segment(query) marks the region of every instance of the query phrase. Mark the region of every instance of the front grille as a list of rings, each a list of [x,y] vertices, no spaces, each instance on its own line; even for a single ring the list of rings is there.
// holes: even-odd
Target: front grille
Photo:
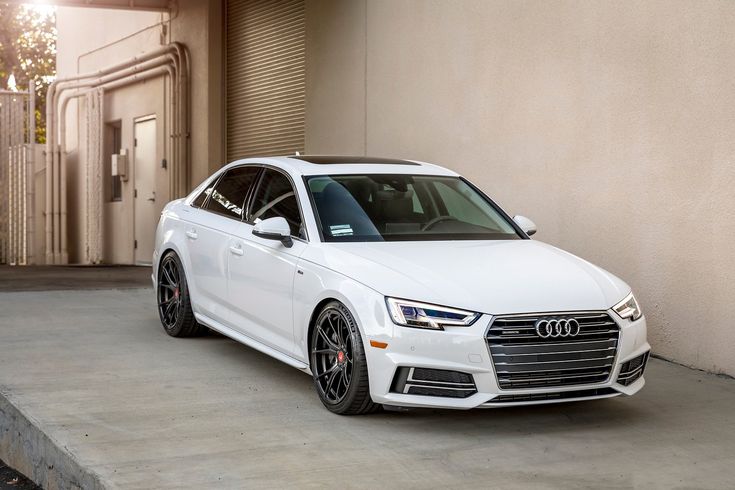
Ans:
[[[647,352],[627,362],[623,363],[617,381],[620,384],[627,386],[639,379],[643,375],[650,352]]]
[[[500,389],[519,389],[605,383],[611,375],[618,344],[619,327],[606,312],[585,312],[536,315],[508,316],[495,317],[487,333],[486,339],[495,368]],[[573,337],[555,337],[543,338],[537,334],[535,325],[538,320],[573,319],[579,323],[579,333]]]
[[[413,367],[399,367],[395,374],[391,389],[392,392],[407,394],[456,398],[465,398],[475,394],[477,390],[472,375],[463,372]]]
[[[620,393],[611,388],[601,388],[599,389],[580,390],[546,393],[537,393],[506,395],[501,395],[487,402],[488,404],[501,403],[509,403],[526,402],[541,401],[564,400],[597,397],[616,395]]]

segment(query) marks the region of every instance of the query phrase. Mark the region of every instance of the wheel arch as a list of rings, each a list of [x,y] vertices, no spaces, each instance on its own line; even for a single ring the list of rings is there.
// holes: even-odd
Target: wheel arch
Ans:
[[[313,330],[317,319],[322,309],[328,304],[333,301],[336,301],[344,305],[343,302],[335,297],[327,296],[319,301],[312,310],[308,325],[306,342],[307,346],[307,363],[311,370],[311,359],[312,337]]]
[[[383,295],[359,282],[335,271],[310,261],[302,260],[297,266],[304,273],[296,276],[293,289],[294,307],[294,331],[296,345],[300,355],[310,366],[313,330],[319,313],[324,306],[331,301],[337,301],[349,310],[355,322],[363,344],[367,345],[370,338],[376,335],[384,336],[393,327],[388,317]]]
[[[196,285],[190,272],[190,265],[188,261],[188,257],[185,255],[177,244],[175,240],[170,240],[160,245],[160,253],[157,254],[155,263],[153,264],[154,268],[152,272],[157,283],[162,260],[169,252],[173,252],[178,258],[185,276],[189,293],[190,301],[195,312],[198,311],[197,303],[195,299],[198,295]]]
[[[162,263],[163,258],[170,252],[175,253],[178,257],[181,262],[181,256],[178,251],[174,247],[169,244],[165,247],[163,249],[157,257],[154,266],[153,264],[156,282],[158,279],[158,277]],[[183,267],[183,261],[182,264]]]

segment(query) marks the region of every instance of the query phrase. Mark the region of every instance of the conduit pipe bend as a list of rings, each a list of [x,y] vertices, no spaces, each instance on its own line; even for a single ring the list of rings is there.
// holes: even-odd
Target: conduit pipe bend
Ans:
[[[87,94],[91,90],[102,88],[109,90],[149,78],[151,69],[158,76],[171,72],[171,80],[175,79],[174,70],[170,68],[170,64],[175,64],[176,60],[171,54],[161,56],[114,74],[104,76],[94,80],[77,82],[67,89],[78,89],[71,94],[67,92],[57,92],[58,101],[59,151],[59,184],[60,188],[59,193],[60,206],[57,213],[54,213],[54,226],[57,231],[60,227],[60,232],[55,234],[54,241],[54,249],[61,252],[61,263],[66,263],[68,259],[67,243],[67,204],[66,200],[67,190],[66,172],[67,168],[66,155],[66,110],[71,99],[80,97]],[[155,67],[162,67],[165,69],[156,71]],[[78,90],[85,87],[87,90]]]
[[[178,195],[186,190],[188,175],[186,168],[189,164],[189,145],[190,98],[188,91],[188,82],[190,71],[188,51],[179,43],[175,42],[109,67],[92,73],[77,75],[56,80],[48,87],[46,114],[47,118],[46,181],[46,263],[68,263],[66,164],[66,134],[65,113],[69,100],[79,97],[96,88],[109,90],[157,76],[168,74],[172,84],[172,119],[171,150],[173,158],[173,195]],[[77,90],[62,99],[63,91]]]
[[[126,61],[92,73],[76,75],[55,80],[49,86],[47,92],[46,121],[47,121],[46,182],[47,193],[46,206],[46,253],[47,263],[60,263],[61,253],[53,239],[59,233],[58,222],[59,208],[59,158],[56,141],[57,137],[55,119],[57,104],[57,93],[68,87],[72,82],[99,77],[121,70],[153,58],[161,54],[171,51],[171,46],[164,46],[143,55],[134,57]]]

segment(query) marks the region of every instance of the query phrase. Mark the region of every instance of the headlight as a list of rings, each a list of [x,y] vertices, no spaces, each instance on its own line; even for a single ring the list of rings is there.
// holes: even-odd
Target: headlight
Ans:
[[[637,320],[642,316],[642,312],[639,305],[636,300],[632,292],[625,298],[625,299],[612,308],[619,314],[621,318],[626,319]]]
[[[443,330],[443,326],[470,326],[480,315],[479,313],[407,300],[393,298],[387,297],[386,301],[390,315],[396,324],[409,327]]]

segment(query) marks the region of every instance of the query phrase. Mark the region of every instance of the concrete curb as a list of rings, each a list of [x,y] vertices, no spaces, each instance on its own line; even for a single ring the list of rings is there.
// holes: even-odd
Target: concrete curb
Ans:
[[[28,416],[10,401],[10,396],[0,389],[0,458],[41,487],[48,489],[96,490],[106,488],[98,475],[82,466],[72,452],[47,435],[38,421]]]

